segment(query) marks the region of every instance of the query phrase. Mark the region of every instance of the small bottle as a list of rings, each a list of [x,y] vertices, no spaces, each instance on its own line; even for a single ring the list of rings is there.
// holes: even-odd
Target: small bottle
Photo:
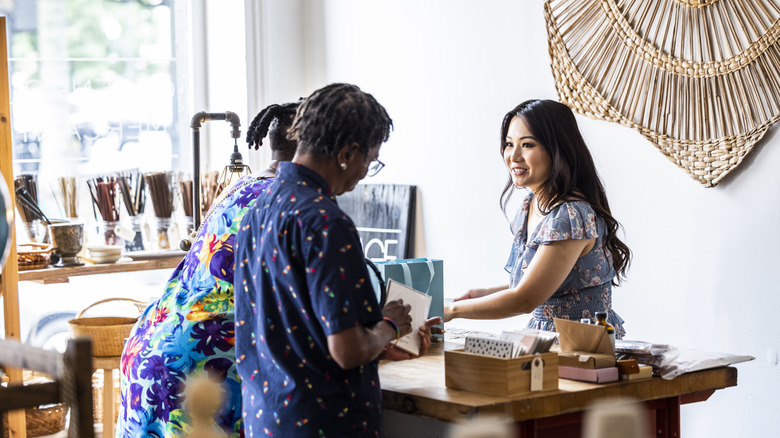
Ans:
[[[171,223],[171,217],[156,217],[157,239],[157,249],[170,249],[169,234],[169,230]]]
[[[612,325],[611,325],[606,321],[607,313],[603,311],[600,311],[595,314],[597,321],[597,325],[601,325],[606,327],[608,336],[614,352],[615,344],[615,331]]]

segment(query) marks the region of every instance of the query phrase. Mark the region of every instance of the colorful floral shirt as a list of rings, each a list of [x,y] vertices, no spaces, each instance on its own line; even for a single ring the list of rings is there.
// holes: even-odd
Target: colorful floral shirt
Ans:
[[[520,281],[540,246],[559,241],[575,239],[596,239],[593,249],[577,260],[572,270],[562,284],[546,302],[534,310],[533,315],[527,327],[554,331],[553,317],[578,321],[582,318],[590,318],[594,323],[596,311],[607,311],[607,322],[613,325],[618,339],[624,335],[623,320],[612,310],[612,281],[616,275],[612,262],[612,255],[605,245],[603,239],[606,234],[606,224],[602,218],[598,216],[590,205],[582,201],[565,202],[555,207],[540,222],[528,239],[527,223],[533,193],[529,190],[510,227],[515,237],[509,258],[505,268],[510,275],[510,286],[515,287]]]
[[[327,336],[360,325],[373,324],[383,319],[370,281],[358,234],[353,222],[339,207],[325,180],[318,174],[302,165],[280,162],[276,180],[243,220],[236,242],[236,353],[244,400],[243,412],[246,436],[317,437],[380,436],[381,392],[376,361],[348,370],[343,370],[330,355]]]
[[[239,381],[235,366],[233,280],[235,235],[240,222],[248,208],[256,202],[258,195],[270,185],[272,179],[256,179],[249,176],[239,181],[235,187],[240,187],[212,209],[191,248],[168,280],[164,294],[146,309],[133,329],[125,347],[121,360],[121,402],[116,437],[170,437],[188,435],[191,423],[182,407],[187,376],[209,374],[220,381],[224,390],[222,410],[217,414],[216,423],[232,437],[241,436],[243,426],[240,415],[242,403]]]

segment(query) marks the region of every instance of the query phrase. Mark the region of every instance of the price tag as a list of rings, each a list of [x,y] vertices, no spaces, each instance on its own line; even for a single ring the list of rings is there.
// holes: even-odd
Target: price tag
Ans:
[[[541,391],[543,388],[543,361],[540,354],[536,353],[534,358],[531,363],[531,378],[530,391]]]
[[[173,222],[170,227],[169,230],[169,242],[173,242],[173,247],[177,247],[178,243],[181,239],[181,238],[178,225],[176,222]]]
[[[117,225],[114,230],[115,234],[123,239],[123,240],[132,242],[134,240],[135,236],[135,232],[132,231],[119,225]]]
[[[144,240],[147,242],[156,242],[156,239],[152,240],[152,235],[151,228],[147,222],[143,226],[143,232],[142,230]]]

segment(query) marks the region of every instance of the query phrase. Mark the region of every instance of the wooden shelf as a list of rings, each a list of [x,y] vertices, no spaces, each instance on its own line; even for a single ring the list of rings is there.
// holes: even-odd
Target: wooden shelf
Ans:
[[[139,261],[120,261],[115,263],[105,264],[90,264],[86,263],[82,266],[66,267],[59,268],[53,267],[42,269],[23,271],[18,271],[18,281],[31,281],[43,284],[67,283],[70,277],[90,275],[105,274],[175,268],[182,259],[182,254],[175,254],[168,257],[161,257],[149,260]]]

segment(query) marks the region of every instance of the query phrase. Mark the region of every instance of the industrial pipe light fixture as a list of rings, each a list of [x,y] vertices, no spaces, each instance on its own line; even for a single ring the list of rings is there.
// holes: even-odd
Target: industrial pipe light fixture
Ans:
[[[238,116],[234,113],[228,111],[221,113],[198,112],[192,117],[191,124],[193,131],[193,184],[192,197],[194,232],[180,242],[180,248],[186,252],[190,249],[193,241],[197,234],[201,224],[200,191],[200,128],[204,122],[215,120],[225,120],[231,124],[231,136],[234,140],[234,150],[230,157],[230,162],[223,170],[218,180],[218,187],[215,199],[220,192],[242,177],[251,173],[249,166],[244,164],[242,156],[238,150],[237,140],[240,136],[240,121]]]
[[[243,164],[243,158],[241,153],[238,151],[237,140],[234,143],[234,150],[230,157],[230,162],[222,171],[217,182],[217,192],[214,199],[224,190],[243,177],[251,174],[251,170],[248,165]]]

